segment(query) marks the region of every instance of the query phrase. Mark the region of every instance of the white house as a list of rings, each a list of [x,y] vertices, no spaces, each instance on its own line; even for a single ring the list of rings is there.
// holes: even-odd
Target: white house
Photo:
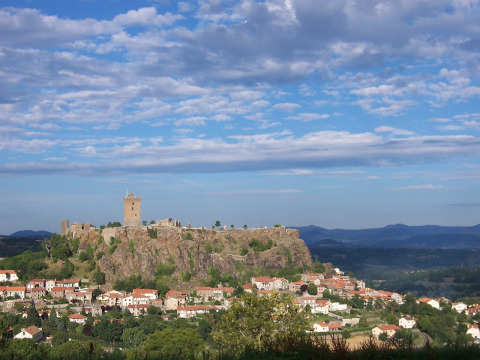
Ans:
[[[466,334],[470,334],[474,339],[480,339],[480,332],[479,325],[477,324],[470,324],[468,325],[468,329],[466,333]]]
[[[51,292],[54,287],[56,287],[56,280],[52,279],[48,279],[48,281],[47,279],[45,285],[47,292]]]
[[[270,290],[281,290],[288,289],[288,280],[281,278],[258,277],[257,277],[251,279],[252,285],[256,285],[257,289]]]
[[[135,305],[129,305],[127,308],[130,313],[135,317],[139,317],[138,316],[147,314],[147,310],[150,305],[141,304],[137,304]]]
[[[32,339],[36,342],[38,342],[43,339],[43,331],[39,328],[33,325],[26,328],[22,328],[20,332],[14,336],[14,339]]]
[[[313,312],[315,305],[316,298],[313,296],[303,296],[297,298],[296,301],[300,307],[304,308],[308,305],[310,307],[310,311]]]
[[[347,310],[348,307],[347,304],[341,304],[337,302],[329,303],[329,310],[332,311],[342,311]]]
[[[378,338],[381,334],[385,333],[388,337],[392,337],[395,335],[396,331],[400,329],[399,327],[393,324],[389,324],[387,325],[380,325],[372,329],[372,335],[376,338]]]
[[[416,324],[416,320],[413,318],[409,316],[407,316],[399,319],[399,326],[406,329],[410,329],[414,327]]]
[[[329,300],[316,300],[315,307],[311,311],[315,313],[328,314],[329,310],[329,306],[330,302]]]
[[[23,286],[18,287],[12,286],[7,286],[6,289],[7,297],[18,297],[22,299],[24,299],[25,298],[26,288]]]
[[[324,322],[320,321],[315,323],[314,324],[313,326],[314,332],[319,332],[323,333],[324,332],[328,332],[329,330],[328,324],[327,324]]]
[[[150,299],[150,300],[154,300],[158,298],[158,290],[154,289],[133,289],[133,294],[139,297],[146,297]]]
[[[423,297],[418,300],[419,303],[425,303],[433,307],[433,308],[440,309],[440,305],[438,301],[437,300],[425,297]]]
[[[73,322],[79,324],[85,324],[86,320],[87,320],[87,316],[82,315],[78,313],[76,313],[68,316],[70,322]]]
[[[452,303],[452,308],[454,309],[459,313],[461,313],[467,310],[468,306],[465,304],[461,302],[457,302],[459,303]]]
[[[210,310],[214,310],[218,313],[218,308],[214,306],[210,305],[197,305],[195,306],[188,306],[178,307],[177,309],[177,313],[179,317],[184,318],[196,317],[198,314],[202,314],[209,313]]]
[[[18,277],[15,271],[16,270],[0,270],[0,282],[13,281],[17,281],[18,279]]]

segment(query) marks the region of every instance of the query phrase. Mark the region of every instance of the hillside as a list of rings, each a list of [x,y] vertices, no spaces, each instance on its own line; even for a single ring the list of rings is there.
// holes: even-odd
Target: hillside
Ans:
[[[42,239],[51,237],[52,233],[47,231],[39,231],[27,230],[23,230],[21,231],[17,231],[11,234],[10,237],[19,238],[25,238]]]
[[[310,248],[326,246],[351,247],[406,248],[417,248],[422,249],[437,248],[460,249],[480,248],[480,225],[465,227],[451,227],[430,225],[420,226],[409,226],[401,224],[397,224],[379,228],[352,230],[337,229],[329,230],[324,228],[311,225],[302,227],[288,227],[298,230],[301,237]]]
[[[67,237],[72,241],[79,241],[76,256],[87,251],[94,252],[98,268],[106,275],[106,280],[109,282],[135,275],[140,275],[145,279],[152,279],[161,271],[178,280],[187,278],[193,281],[201,281],[209,279],[213,271],[231,275],[237,278],[242,278],[248,273],[266,273],[296,267],[310,266],[312,264],[310,252],[305,244],[299,237],[298,231],[281,227],[264,229],[236,230],[188,229],[165,226],[153,225],[149,226],[132,226],[104,229],[102,233],[94,228],[78,232],[70,232]]]

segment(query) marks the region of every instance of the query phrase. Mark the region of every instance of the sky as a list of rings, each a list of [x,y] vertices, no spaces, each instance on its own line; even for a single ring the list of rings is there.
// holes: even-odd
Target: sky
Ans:
[[[317,225],[327,228],[362,229],[398,223],[470,226],[480,222],[480,1],[466,0],[264,0],[137,1],[109,0],[4,0],[0,1],[0,229],[0,235],[26,229],[59,232],[61,219],[97,225],[123,220],[123,198],[128,192],[142,197],[142,220],[173,218],[190,225],[211,227],[218,219],[225,226]]]

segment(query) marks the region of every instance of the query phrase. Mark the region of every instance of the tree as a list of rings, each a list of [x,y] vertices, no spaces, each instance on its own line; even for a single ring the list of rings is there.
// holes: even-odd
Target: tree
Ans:
[[[39,358],[39,354],[36,351],[36,342],[32,339],[18,339],[20,340],[11,341],[7,350],[9,354],[4,354],[4,359],[14,359],[31,360]]]
[[[147,221],[145,220],[141,222],[143,223],[142,224],[143,226],[147,226]]]
[[[137,347],[139,346],[146,340],[147,336],[142,329],[135,327],[131,327],[133,328],[129,328],[125,329],[122,335],[122,340],[125,347]]]
[[[98,268],[93,275],[93,279],[96,284],[101,285],[105,284],[106,277],[105,273],[101,272]]]
[[[233,224],[231,224],[231,229],[233,230],[235,228]]]
[[[192,359],[197,358],[199,352],[205,349],[205,343],[196,330],[191,328],[182,328],[180,329],[168,329],[161,331],[156,331],[148,337],[144,344],[143,349],[148,353],[150,358],[181,359]]]
[[[52,338],[52,345],[55,346],[61,345],[69,340],[69,337],[67,333],[65,332],[57,332]]]
[[[109,324],[108,330],[109,334],[109,341],[114,342],[120,341],[123,332],[123,328],[122,326],[118,321],[114,320]]]
[[[363,298],[362,298],[357,294],[353,297],[352,302],[352,307],[356,309],[363,309],[365,302]]]
[[[150,305],[147,309],[147,313],[151,315],[156,315],[158,314],[158,310],[156,306]]]
[[[244,292],[244,291],[243,287],[239,286],[237,286],[232,293],[232,297],[234,297],[241,296]]]
[[[331,295],[329,289],[325,289],[322,294],[322,297],[325,299],[329,299]]]
[[[248,228],[249,227],[245,224],[246,225],[243,225],[244,230],[247,230]]]
[[[25,323],[27,326],[32,325],[34,325],[38,327],[41,327],[42,322],[37,310],[35,307],[33,300],[32,300],[30,305],[27,311],[27,318]]]
[[[82,330],[82,334],[89,336],[92,336],[93,334],[93,329],[91,325],[87,323],[85,325],[84,323]]]
[[[307,290],[308,294],[312,295],[316,295],[318,294],[318,290],[317,286],[313,283],[310,283],[307,288]]]
[[[221,223],[218,219],[215,223],[215,225],[217,228],[221,226]]]
[[[95,299],[102,294],[102,291],[98,288],[97,288],[93,290],[92,293],[92,298]]]
[[[296,305],[292,296],[288,295],[282,299],[279,294],[274,293],[269,296],[258,297],[254,294],[245,293],[242,297],[240,301],[233,303],[231,307],[223,316],[220,320],[217,327],[213,333],[213,337],[216,343],[222,348],[228,348],[235,352],[240,352],[248,348],[255,350],[262,350],[271,342],[279,339],[283,336],[296,336],[304,333],[309,327],[309,314],[300,311],[299,307]]]

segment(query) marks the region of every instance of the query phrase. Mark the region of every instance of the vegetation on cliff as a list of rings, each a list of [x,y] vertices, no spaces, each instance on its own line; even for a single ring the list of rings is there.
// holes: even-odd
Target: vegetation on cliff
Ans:
[[[288,230],[282,227],[241,230],[190,229],[151,225],[150,226],[116,227],[82,233],[74,237],[71,232],[66,236],[54,234],[42,244],[43,250],[35,253],[29,252],[1,261],[0,268],[18,269],[20,278],[23,282],[36,277],[63,279],[72,277],[88,278],[91,283],[102,285],[106,282],[116,284],[116,288],[127,290],[133,286],[156,288],[162,292],[174,285],[189,283],[193,285],[205,284],[215,286],[219,283],[224,283],[234,287],[249,281],[250,277],[256,275],[287,276],[312,268],[310,252],[298,235],[297,230]],[[114,236],[108,236],[107,230],[114,231]]]

